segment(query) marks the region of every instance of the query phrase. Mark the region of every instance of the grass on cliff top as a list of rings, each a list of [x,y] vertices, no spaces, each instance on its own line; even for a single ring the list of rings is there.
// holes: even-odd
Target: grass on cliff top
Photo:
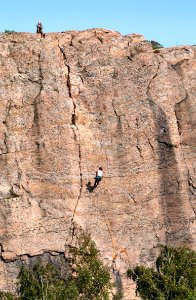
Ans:
[[[12,34],[17,33],[13,30],[9,30],[5,29],[5,33],[8,34]]]
[[[189,249],[183,248],[177,248],[162,246],[161,252],[159,256],[156,261],[156,269],[151,268],[147,268],[143,266],[138,266],[134,269],[129,269],[127,272],[128,277],[132,278],[136,283],[136,292],[142,299],[149,300],[196,300],[196,252]]]
[[[153,50],[159,49],[164,47],[162,46],[164,45],[162,45],[158,42],[151,40],[150,42],[152,46]]]

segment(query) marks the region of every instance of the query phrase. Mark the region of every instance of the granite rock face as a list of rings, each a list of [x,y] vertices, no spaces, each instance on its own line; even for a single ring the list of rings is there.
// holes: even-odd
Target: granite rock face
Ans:
[[[66,246],[72,243],[75,228],[80,227],[90,232],[105,262],[116,274],[120,274],[124,287],[124,299],[135,299],[132,283],[127,280],[125,274],[128,267],[140,264],[152,265],[159,250],[159,244],[186,245],[194,248],[194,228],[196,185],[196,167],[195,163],[196,149],[196,114],[195,110],[196,96],[196,47],[185,46],[153,51],[151,45],[138,35],[121,36],[118,32],[101,29],[94,29],[85,31],[46,34],[44,38],[37,34],[20,33],[0,35],[0,170],[0,290],[13,290],[20,262],[38,255],[62,255],[66,250]],[[100,165],[104,170],[104,178],[96,189],[92,189],[95,171]]]

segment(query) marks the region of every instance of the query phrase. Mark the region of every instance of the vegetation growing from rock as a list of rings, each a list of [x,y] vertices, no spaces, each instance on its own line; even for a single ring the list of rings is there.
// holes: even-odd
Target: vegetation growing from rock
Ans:
[[[156,270],[152,268],[148,268],[143,266],[138,266],[134,269],[129,269],[127,272],[128,277],[132,278],[136,283],[137,288],[136,291],[142,299],[161,300],[196,300],[196,268],[195,264],[196,260],[196,253],[190,249],[182,248],[176,248],[165,246],[161,250],[160,256],[156,259]]]
[[[74,281],[78,291],[80,295],[80,299],[89,300],[94,299],[99,300],[104,300],[109,299],[109,292],[112,287],[110,281],[111,279],[109,271],[102,263],[99,258],[99,253],[95,246],[95,243],[91,241],[90,236],[85,234],[81,234],[78,239],[78,247],[73,247],[70,251],[72,255],[71,265],[74,270],[72,277],[74,274]]]
[[[69,268],[70,270],[66,276],[61,276],[60,272],[51,264],[37,264],[32,268],[24,265],[19,274],[18,292],[19,296],[15,298],[12,294],[0,293],[0,299],[5,300],[36,300],[79,300],[108,300],[112,286],[110,282],[111,281],[110,272],[99,259],[99,253],[89,235],[85,234],[81,234],[78,239],[78,243],[77,247],[72,247],[70,250]]]
[[[159,49],[164,47],[159,43],[155,41],[151,40],[150,42],[152,46],[152,47],[154,50]]]
[[[53,265],[49,264],[46,265],[36,264],[32,270],[26,267],[23,267],[19,275],[20,279],[19,295],[20,295],[19,300],[35,299],[44,300],[44,299],[51,300],[58,300],[71,299],[76,300],[78,295],[75,287],[70,280],[72,278],[68,277],[67,279],[61,278],[60,274],[55,269]]]
[[[10,34],[17,33],[13,30],[9,30],[5,29],[5,32],[6,34]]]
[[[10,293],[8,293],[0,292],[0,299],[3,300],[15,300],[16,298]]]

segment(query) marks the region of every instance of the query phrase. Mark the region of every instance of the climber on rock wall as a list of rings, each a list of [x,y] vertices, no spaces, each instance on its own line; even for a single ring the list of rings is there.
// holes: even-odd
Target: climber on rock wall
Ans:
[[[103,172],[102,167],[99,167],[98,172],[97,170],[95,179],[94,188],[98,186],[99,182],[101,181],[103,176]]]

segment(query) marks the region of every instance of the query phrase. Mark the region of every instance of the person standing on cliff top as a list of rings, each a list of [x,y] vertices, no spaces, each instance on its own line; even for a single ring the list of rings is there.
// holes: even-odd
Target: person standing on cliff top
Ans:
[[[38,35],[39,33],[43,35],[43,27],[41,22],[39,21],[38,22],[37,27],[37,31]]]
[[[102,167],[99,167],[98,172],[97,170],[95,180],[94,187],[93,188],[97,187],[99,183],[102,179],[103,175],[103,172]]]

